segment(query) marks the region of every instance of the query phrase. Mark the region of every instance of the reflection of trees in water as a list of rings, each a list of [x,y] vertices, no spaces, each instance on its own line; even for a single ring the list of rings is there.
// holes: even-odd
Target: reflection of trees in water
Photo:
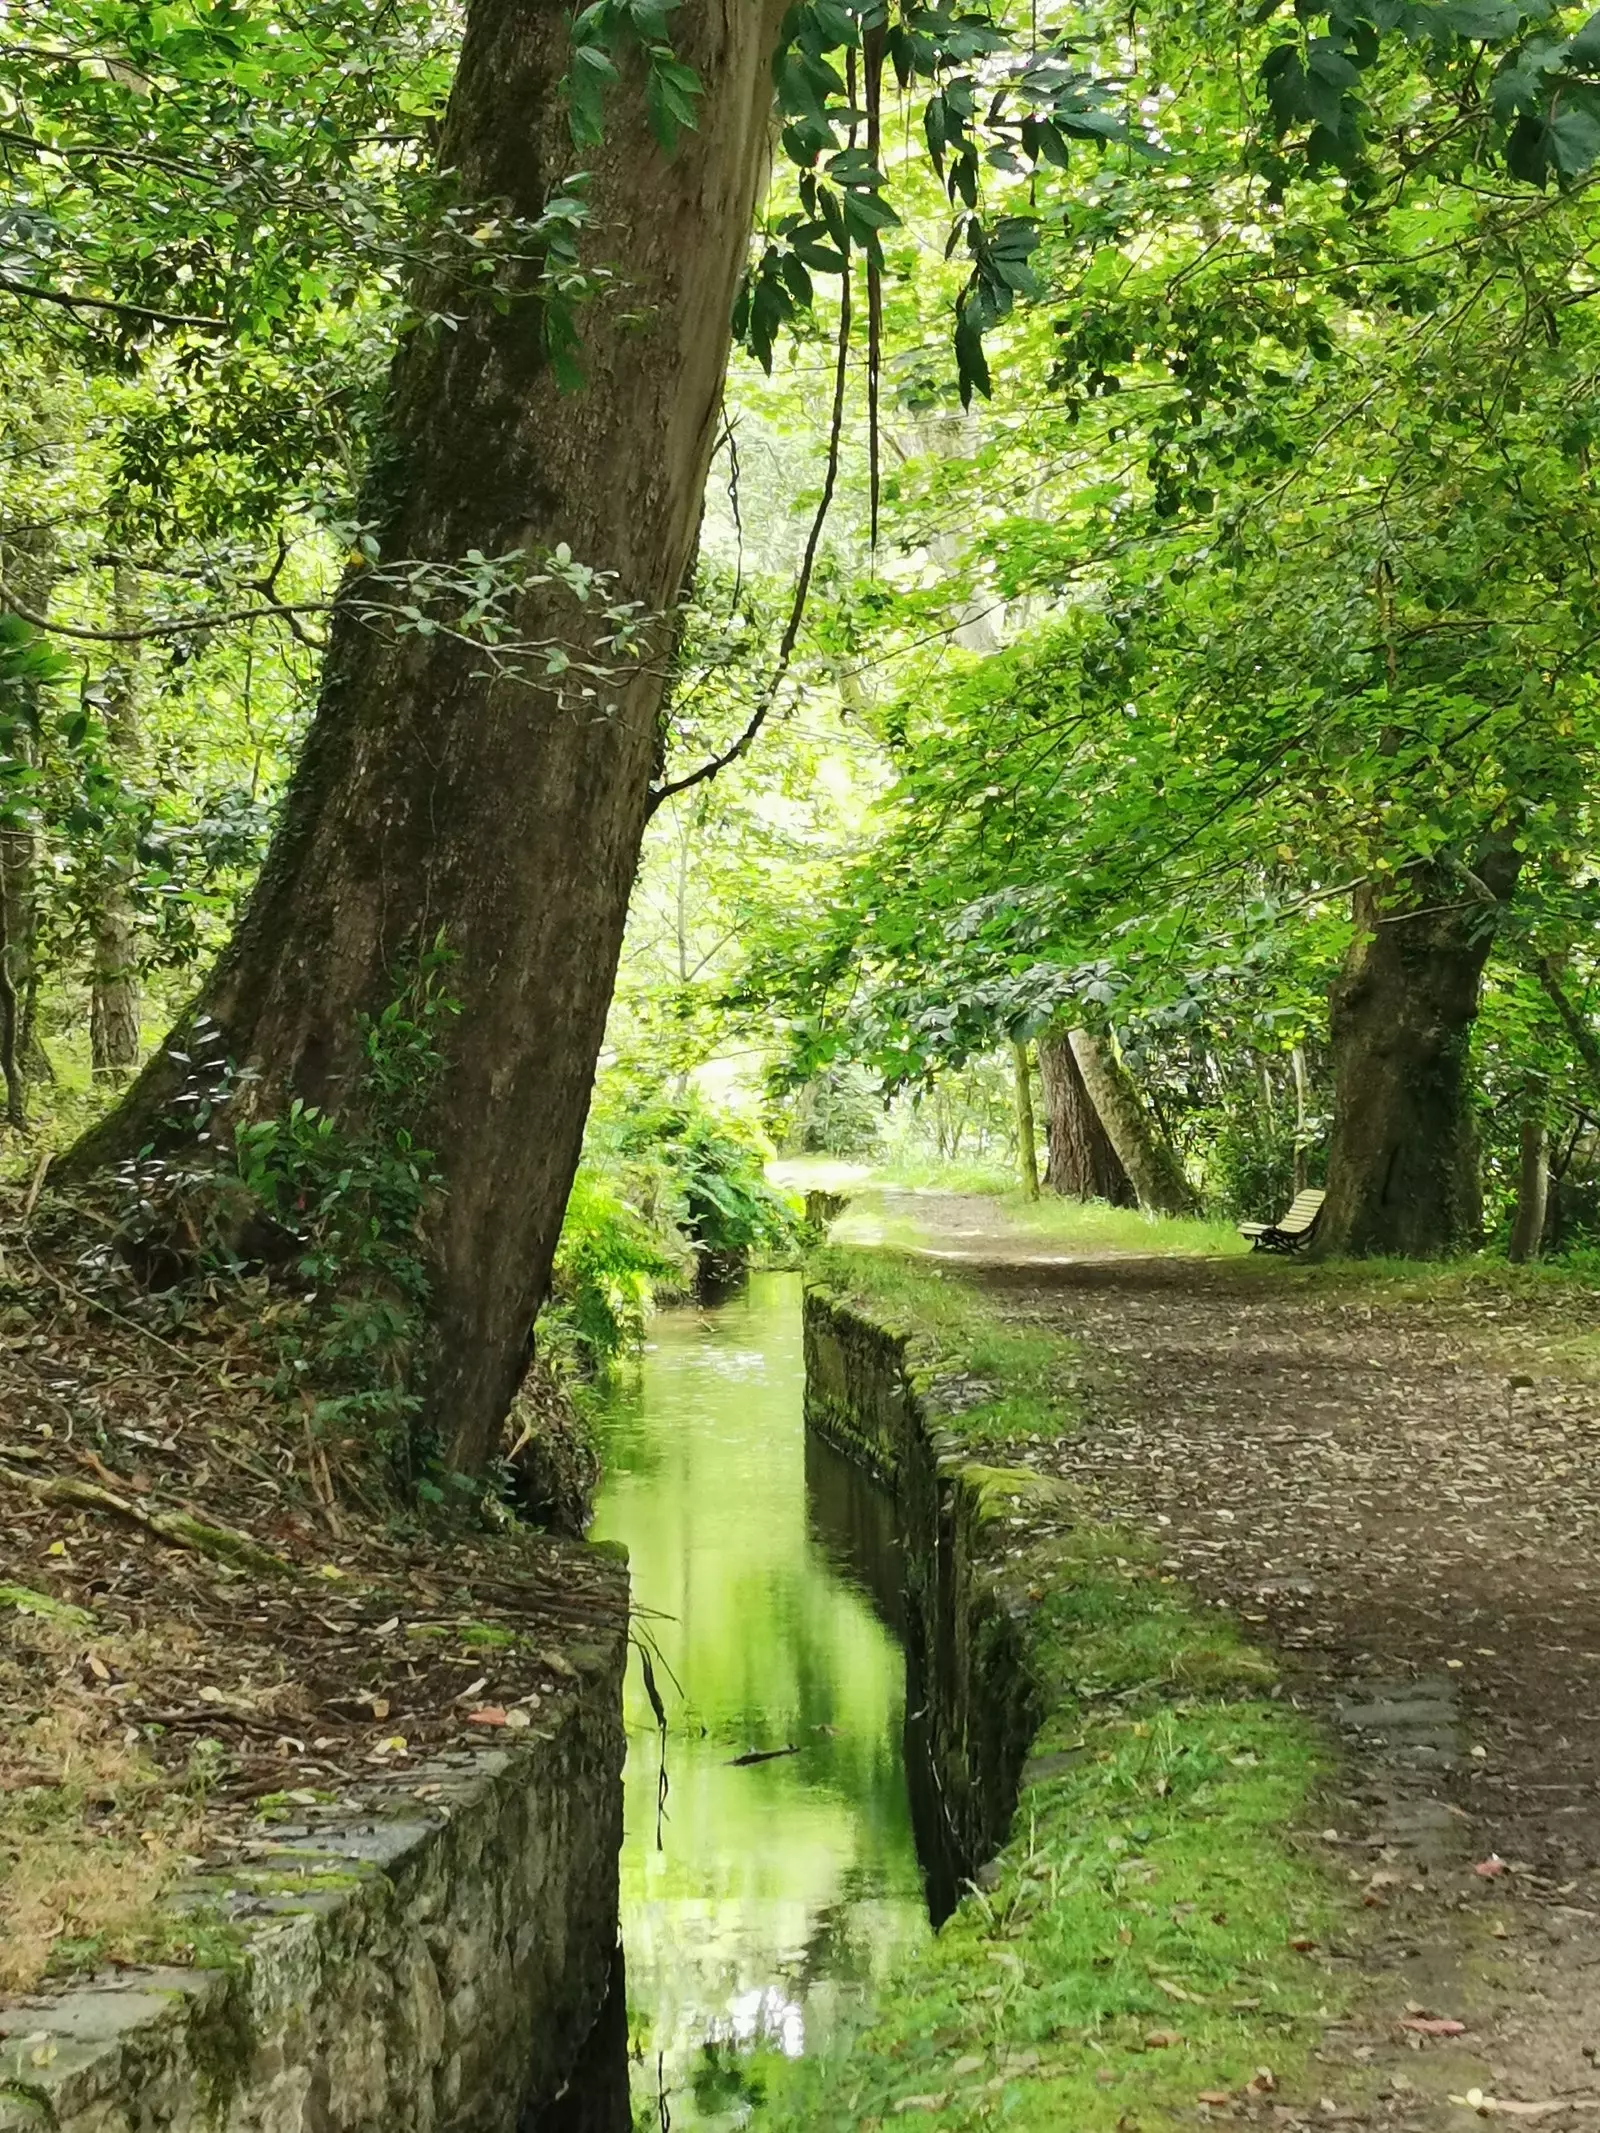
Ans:
[[[890,1633],[903,1642],[905,1619],[905,1565],[891,1496],[860,1468],[809,1430],[805,1439],[805,1475],[808,1521],[812,1538],[843,1580],[865,1595]]]
[[[874,1954],[878,1937],[868,1922],[872,1903],[881,1891],[881,1882],[859,1863],[842,1873],[838,1900],[819,1907],[812,1919],[811,1928],[792,1973],[799,1994],[824,1981],[848,1985],[865,1984],[875,1975]]]
[[[635,1668],[630,1679],[629,1848],[622,1867],[636,2015],[649,2028],[648,2049],[635,2062],[636,2095],[656,2133],[654,2063],[662,2050],[671,2111],[679,2126],[737,2123],[743,2047],[760,2031],[784,2049],[800,2049],[799,2028],[827,2032],[835,1986],[849,1999],[918,1928],[910,1818],[901,1755],[903,1659],[892,1641],[900,1589],[891,1508],[864,1474],[804,1441],[798,1284],[771,1278],[721,1315],[686,1326],[661,1320],[641,1386],[621,1387],[608,1439],[600,1528],[629,1543],[636,1595],[682,1685],[681,1695],[655,1670],[669,1709],[671,1782],[665,1856],[654,1853],[654,1730]],[[730,1767],[740,1752],[795,1747],[794,1756],[742,1768]]]

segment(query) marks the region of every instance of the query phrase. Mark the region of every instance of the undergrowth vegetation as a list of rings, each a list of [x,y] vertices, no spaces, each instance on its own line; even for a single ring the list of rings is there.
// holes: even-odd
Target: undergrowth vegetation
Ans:
[[[793,1203],[766,1181],[765,1168],[774,1150],[758,1129],[736,1114],[714,1108],[690,1089],[677,1098],[653,1097],[642,1083],[618,1075],[605,1088],[590,1124],[556,1259],[551,1301],[540,1321],[540,1349],[566,1368],[593,1374],[638,1344],[654,1302],[714,1287],[757,1258],[789,1257],[801,1242],[800,1217]]]

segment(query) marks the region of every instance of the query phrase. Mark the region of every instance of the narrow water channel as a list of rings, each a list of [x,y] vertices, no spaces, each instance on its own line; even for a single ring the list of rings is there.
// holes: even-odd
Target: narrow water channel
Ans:
[[[661,1741],[638,1653],[630,1660],[622,1914],[635,2108],[678,2129],[735,2127],[747,2115],[746,2056],[758,2043],[794,2055],[814,2049],[894,1956],[930,1932],[909,1809],[903,1749],[905,1672],[894,1619],[900,1583],[889,1505],[863,1474],[805,1436],[799,1276],[761,1273],[740,1296],[712,1309],[666,1311],[654,1321],[638,1380],[615,1393],[605,1419],[606,1473],[593,1533],[629,1547],[636,1622],[654,1648],[653,1675],[667,1710],[666,1797],[657,1825]]]

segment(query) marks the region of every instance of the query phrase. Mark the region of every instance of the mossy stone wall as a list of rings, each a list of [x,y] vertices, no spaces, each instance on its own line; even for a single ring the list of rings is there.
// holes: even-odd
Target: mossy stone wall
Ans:
[[[188,1893],[238,1946],[228,1968],[127,1972],[0,2009],[0,2133],[510,2133],[567,2078],[605,2001],[616,1947],[622,1792],[621,1678],[626,1648],[624,1577],[619,1566],[616,1628],[567,1651],[573,1675],[511,1748],[470,1750],[411,1768],[347,1825],[278,1833],[257,1859],[226,1881],[202,1880]]]
[[[971,1462],[937,1421],[940,1405],[952,1396],[920,1362],[912,1335],[872,1320],[832,1292],[812,1286],[804,1305],[807,1425],[843,1452],[865,1463],[893,1493],[906,1562],[908,1663],[914,1691],[926,1704],[935,1794],[945,1820],[949,1847],[967,1874],[1001,1848],[1009,1831],[1028,1748],[1043,1715],[1040,1692],[1027,1660],[1023,1627],[1027,1603],[1009,1590],[1004,1572],[1006,1523],[1022,1509],[1013,1498],[1031,1479],[1010,1469],[1000,1473]]]

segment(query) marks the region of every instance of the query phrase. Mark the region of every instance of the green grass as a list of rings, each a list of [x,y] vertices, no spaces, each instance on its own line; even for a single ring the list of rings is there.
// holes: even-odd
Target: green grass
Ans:
[[[1309,1818],[1326,1763],[1317,1730],[1273,1695],[1276,1668],[1226,1618],[1165,1577],[1146,1541],[1073,1512],[1062,1491],[1029,1478],[1016,1490],[988,1470],[970,1477],[995,1531],[994,1570],[1025,1626],[1028,1654],[1046,1715],[1033,1748],[1057,1773],[1027,1786],[993,1889],[969,1895],[929,1948],[906,1965],[861,2030],[818,2059],[776,2069],[761,2126],[839,2133],[891,2123],[942,2129],[1002,2125],[1016,2133],[1108,2133],[1196,2122],[1197,2099],[1266,2085],[1310,2093],[1309,2054],[1338,1991],[1319,1951],[1356,1913],[1352,1898],[1292,1836]],[[1000,1467],[1074,1428],[1075,1349],[1068,1339],[1007,1328],[957,1276],[889,1254],[834,1250],[820,1256],[813,1274],[876,1321],[910,1332],[917,1373],[961,1367],[995,1387],[992,1400],[942,1424],[971,1452]]]
[[[909,1189],[931,1189],[955,1193],[1002,1197],[1020,1189],[1015,1166],[990,1160],[949,1160],[933,1157],[904,1156],[871,1168],[870,1184]]]
[[[982,1204],[973,1211],[995,1235],[1028,1244],[1050,1245],[1072,1254],[1116,1254],[1227,1257],[1248,1256],[1248,1247],[1233,1224],[1223,1219],[1177,1219],[1046,1195],[1032,1202],[1017,1188],[954,1183],[947,1169],[935,1187]],[[909,1251],[942,1244],[946,1238],[931,1218],[922,1222],[916,1210],[885,1212],[882,1190],[909,1189],[902,1177],[876,1172],[848,1191],[852,1203],[832,1234],[840,1243],[871,1242]],[[957,1248],[963,1240],[953,1236],[948,1241]]]
[[[1224,1218],[1174,1218],[1043,1194],[1037,1201],[1029,1201],[1019,1189],[1005,1193],[1000,1203],[1009,1223],[1029,1234],[1085,1251],[1100,1250],[1145,1254],[1212,1255],[1238,1256],[1250,1250],[1234,1223]]]

